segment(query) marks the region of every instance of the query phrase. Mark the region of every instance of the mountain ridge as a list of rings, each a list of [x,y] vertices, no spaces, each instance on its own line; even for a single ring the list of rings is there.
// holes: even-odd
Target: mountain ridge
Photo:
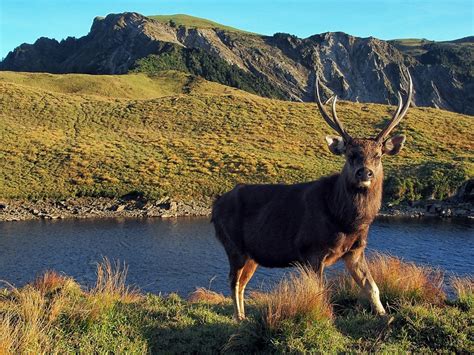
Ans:
[[[374,37],[360,38],[340,32],[329,32],[302,38],[289,34],[277,33],[272,36],[266,36],[240,31],[227,30],[216,27],[203,28],[180,25],[172,20],[159,21],[136,13],[122,13],[94,19],[90,33],[78,39],[68,38],[62,41],[41,38],[31,45],[23,44],[10,53],[0,64],[0,70],[52,72],[59,73],[120,74],[138,70],[154,75],[156,71],[179,69],[202,77],[264,96],[295,101],[313,101],[315,76],[319,75],[325,96],[336,94],[342,99],[353,101],[396,104],[398,88],[407,86],[406,70],[410,70],[415,83],[414,105],[441,108],[461,113],[474,114],[473,48],[467,45],[429,43],[419,55],[410,54],[399,42],[380,40]],[[147,61],[146,66],[140,66],[140,61]]]

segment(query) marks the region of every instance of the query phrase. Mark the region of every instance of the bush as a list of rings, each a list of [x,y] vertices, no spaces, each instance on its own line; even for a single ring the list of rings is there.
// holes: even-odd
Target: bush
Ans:
[[[396,203],[417,201],[423,199],[434,199],[443,200],[453,195],[456,191],[469,176],[462,166],[446,163],[427,163],[417,166],[412,166],[399,172],[394,172],[391,176],[386,179],[384,189],[384,196],[386,200]]]
[[[209,80],[240,89],[266,97],[286,99],[287,95],[277,87],[272,84],[266,79],[245,71],[235,65],[231,65],[222,59],[218,57],[211,55],[202,50],[194,48],[183,48],[173,47],[158,55],[154,54],[148,56],[137,61],[132,72],[141,72],[151,75],[155,75],[164,70],[176,70],[186,72]]]

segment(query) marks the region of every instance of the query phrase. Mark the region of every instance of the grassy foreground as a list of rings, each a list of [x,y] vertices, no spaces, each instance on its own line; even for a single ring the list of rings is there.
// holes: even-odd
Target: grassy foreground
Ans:
[[[171,71],[160,73],[153,77],[137,74],[117,76],[63,75],[1,72],[0,80],[0,198],[58,199],[77,196],[118,196],[137,191],[151,198],[169,197],[181,201],[195,200],[208,201],[239,183],[301,182],[311,180],[340,170],[344,160],[329,153],[324,138],[326,134],[334,134],[320,116],[315,105],[266,99],[186,74]],[[428,197],[443,198],[449,195],[466,179],[474,175],[472,117],[434,109],[412,108],[397,130],[408,135],[406,147],[398,157],[385,159],[387,199],[395,201],[414,200]],[[391,115],[393,108],[383,105],[340,102],[338,111],[349,131],[358,136],[374,135]]]
[[[70,278],[49,272],[20,289],[12,288],[2,290],[0,294],[0,352],[5,353],[62,353],[69,352],[96,353],[158,353],[280,352],[431,352],[470,353],[474,352],[474,279],[457,279],[451,280],[457,295],[455,300],[448,300],[442,289],[439,272],[400,261],[396,258],[378,255],[369,262],[382,293],[384,303],[389,305],[391,323],[372,315],[363,302],[357,303],[356,288],[347,275],[341,275],[325,286],[311,271],[303,267],[298,268],[292,276],[284,280],[268,293],[254,292],[248,302],[249,318],[240,324],[232,320],[232,306],[228,297],[200,288],[185,300],[174,294],[168,296],[144,295],[125,287],[126,267],[106,261],[98,266],[98,277],[96,286],[86,291]]]

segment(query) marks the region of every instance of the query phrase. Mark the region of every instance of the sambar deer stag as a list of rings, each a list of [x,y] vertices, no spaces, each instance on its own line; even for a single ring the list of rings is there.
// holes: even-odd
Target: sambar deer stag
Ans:
[[[374,311],[380,315],[385,315],[385,310],[380,300],[379,290],[371,275],[364,254],[369,228],[381,207],[383,177],[382,156],[398,154],[406,140],[404,135],[388,136],[406,114],[412,101],[413,87],[411,76],[407,71],[409,84],[407,101],[403,104],[402,96],[398,92],[398,107],[390,121],[375,138],[353,138],[348,134],[336,113],[337,96],[333,96],[328,102],[332,101],[332,118],[320,100],[318,77],[316,81],[316,93],[317,105],[323,118],[340,136],[326,136],[329,149],[333,154],[345,156],[345,164],[340,173],[320,178],[315,181],[290,185],[280,184],[241,184],[215,200],[213,207],[212,219],[217,237],[224,247],[230,264],[229,278],[234,308],[234,319],[239,320],[245,319],[244,302],[244,290],[258,266],[271,267],[287,267],[299,263],[308,265],[322,277],[323,269],[342,258],[348,270],[369,300]]]

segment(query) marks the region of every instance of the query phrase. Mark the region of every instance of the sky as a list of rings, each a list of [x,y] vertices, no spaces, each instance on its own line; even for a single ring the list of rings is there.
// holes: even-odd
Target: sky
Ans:
[[[279,32],[290,33],[304,38],[314,34],[330,31],[342,31],[356,36],[365,37],[371,36],[383,39],[408,38],[425,38],[433,40],[449,40],[474,35],[474,0],[432,0],[428,1],[408,0],[379,0],[375,1],[351,0],[296,0],[292,1],[272,0],[157,0],[153,1],[123,0],[0,0],[0,58],[5,57],[7,53],[22,43],[33,43],[38,37],[48,37],[60,40],[69,36],[80,37],[88,33],[94,17],[128,11],[138,12],[144,15],[172,14],[181,13],[206,18],[227,25],[253,32],[269,35]]]

